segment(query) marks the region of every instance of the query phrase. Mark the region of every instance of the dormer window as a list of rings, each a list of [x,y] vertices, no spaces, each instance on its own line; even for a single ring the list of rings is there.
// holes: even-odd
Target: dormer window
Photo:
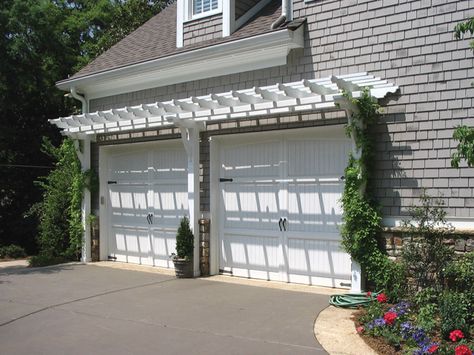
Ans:
[[[217,0],[192,0],[193,4],[193,16],[204,14],[218,9],[219,1]]]
[[[184,14],[184,21],[190,21],[201,18],[217,14],[222,13],[222,0],[184,0],[184,7],[185,5]]]

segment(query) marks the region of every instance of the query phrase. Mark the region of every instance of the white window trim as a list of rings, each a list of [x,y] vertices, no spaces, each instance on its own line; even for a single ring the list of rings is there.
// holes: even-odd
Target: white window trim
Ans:
[[[185,0],[184,3],[184,16],[183,21],[184,23],[211,16],[222,13],[222,0],[218,0],[218,5],[217,9],[212,10],[195,15],[193,13],[193,0]]]

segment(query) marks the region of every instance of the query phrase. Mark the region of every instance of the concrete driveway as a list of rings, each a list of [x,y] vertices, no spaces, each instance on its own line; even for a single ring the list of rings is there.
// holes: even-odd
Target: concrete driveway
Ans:
[[[313,324],[319,312],[326,307],[328,296],[219,282],[200,279],[179,280],[167,275],[115,269],[90,265],[64,265],[45,269],[0,269],[0,353],[5,354],[239,354],[326,354],[313,335]]]

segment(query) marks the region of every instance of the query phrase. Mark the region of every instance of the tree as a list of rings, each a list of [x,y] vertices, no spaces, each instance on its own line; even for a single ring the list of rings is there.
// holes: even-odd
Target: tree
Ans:
[[[470,168],[474,166],[474,128],[463,125],[456,128],[453,134],[453,138],[459,142],[456,152],[453,153],[451,163],[452,167],[459,168],[460,161],[464,160]],[[474,35],[474,16],[472,18],[456,25],[454,30],[456,39],[461,39],[467,34]],[[470,46],[474,52],[474,40],[470,40]]]
[[[82,67],[160,10],[164,5],[164,1],[128,0],[1,0],[0,5],[0,92],[0,245],[14,243],[24,246],[30,254],[36,251],[35,238],[37,231],[37,222],[33,217],[24,217],[29,208],[41,199],[41,191],[33,182],[47,173],[53,162],[52,158],[41,152],[42,136],[49,137],[54,145],[59,145],[62,139],[56,130],[46,120],[60,116],[66,116],[79,111],[76,101],[64,98],[64,93],[55,88],[55,82],[65,78]]]

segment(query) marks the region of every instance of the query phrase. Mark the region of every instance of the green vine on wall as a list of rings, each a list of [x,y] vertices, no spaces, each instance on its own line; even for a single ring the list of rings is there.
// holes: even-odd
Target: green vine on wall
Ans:
[[[350,153],[348,165],[345,170],[345,185],[343,195],[341,200],[343,208],[343,224],[341,230],[343,248],[350,254],[352,258],[360,264],[369,282],[371,282],[377,290],[385,290],[391,297],[396,298],[402,292],[404,275],[403,266],[391,261],[388,257],[380,240],[381,224],[381,214],[370,195],[370,190],[366,188],[367,182],[373,172],[374,150],[374,135],[370,133],[371,126],[376,123],[379,116],[380,108],[376,100],[371,96],[369,89],[364,89],[359,98],[355,98],[348,92],[343,93],[344,99],[351,112],[345,132],[354,139],[358,155]]]

